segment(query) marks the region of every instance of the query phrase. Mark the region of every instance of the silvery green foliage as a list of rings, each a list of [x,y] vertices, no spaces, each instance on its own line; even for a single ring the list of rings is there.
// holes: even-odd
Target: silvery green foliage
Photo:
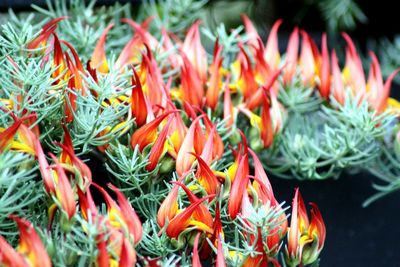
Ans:
[[[82,153],[89,153],[93,147],[105,145],[120,137],[133,125],[134,119],[125,119],[129,110],[129,106],[126,99],[121,101],[116,105],[111,103],[121,96],[125,96],[126,91],[131,89],[127,77],[122,77],[115,71],[100,77],[97,84],[90,76],[86,77],[82,75],[86,82],[84,86],[86,91],[92,90],[96,92],[97,97],[94,97],[92,93],[84,96],[81,92],[74,91],[67,87],[65,93],[70,92],[76,95],[76,104],[77,108],[74,114],[74,120],[70,126],[72,136],[74,145],[82,147]]]
[[[350,168],[354,169],[363,168],[374,161],[380,154],[383,138],[390,124],[394,120],[394,116],[387,112],[379,114],[369,108],[368,103],[364,100],[355,98],[348,94],[345,103],[341,106],[332,96],[329,104],[322,104],[315,108],[313,95],[309,96],[310,104],[302,103],[306,108],[300,108],[294,103],[293,108],[288,107],[287,121],[281,133],[277,138],[273,148],[263,153],[264,161],[267,166],[267,170],[276,175],[289,178],[294,176],[299,179],[325,179],[331,177],[338,177],[343,170]],[[286,92],[285,95],[292,95],[291,99],[296,99],[296,92]],[[303,90],[299,90],[298,94],[304,94]],[[283,104],[288,103],[286,98]]]
[[[382,73],[384,77],[388,77],[394,70],[400,66],[400,35],[396,35],[392,41],[388,39],[382,39],[370,45],[372,50],[373,51],[377,51],[379,55],[379,58],[381,62]],[[399,76],[396,76],[394,80],[398,83],[400,82]]]
[[[235,59],[239,50],[239,46],[237,45],[241,42],[245,42],[248,39],[246,35],[243,31],[244,27],[243,26],[239,26],[236,28],[228,31],[223,23],[222,23],[213,30],[207,27],[201,28],[202,33],[214,44],[218,39],[218,44],[223,46],[222,53],[222,57],[224,58],[223,65],[225,68],[229,68],[229,64],[231,64]]]
[[[36,180],[35,182],[35,172],[37,169],[31,156],[18,152],[6,151],[8,152],[0,152],[0,235],[8,237],[11,241],[18,232],[14,222],[7,217],[12,214],[30,218],[30,211],[39,198],[43,197],[43,193],[40,189]]]
[[[45,227],[39,228],[37,230],[41,237],[50,257],[54,266],[78,266],[82,267],[96,265],[97,259],[99,253],[96,239],[101,233],[101,227],[104,227],[104,222],[98,216],[93,219],[89,216],[88,221],[85,220],[79,212],[73,217],[73,224],[69,231],[63,230],[61,224],[57,223],[52,226],[51,231],[44,231]],[[60,216],[56,216],[56,220],[58,220]]]
[[[107,46],[111,48],[115,48],[120,49],[128,42],[131,31],[130,27],[121,23],[120,19],[126,17],[131,18],[131,6],[128,4],[122,6],[118,3],[112,6],[108,7],[103,6],[99,8],[95,8],[96,0],[92,0],[86,4],[87,1],[75,0],[70,1],[64,0],[57,0],[55,1],[47,0],[47,8],[43,8],[34,5],[33,8],[48,18],[54,19],[63,16],[68,16],[68,19],[61,20],[58,24],[57,33],[60,39],[64,39],[72,45],[80,56],[82,61],[85,62],[89,59],[98,40],[101,34],[108,24],[112,23],[116,26],[110,31]]]
[[[398,126],[391,128],[391,133],[386,136],[379,155],[367,168],[367,170],[380,179],[380,181],[373,184],[374,189],[378,191],[375,195],[372,196],[363,203],[363,206],[368,206],[373,202],[393,192],[400,190],[400,146],[398,138],[399,130]]]
[[[167,29],[167,30],[180,36],[191,26],[193,22],[201,17],[202,9],[209,0],[144,0],[141,6],[140,15],[145,17],[152,16],[154,17],[154,25],[152,29],[154,31],[159,31],[155,34],[160,33],[159,30],[163,28]]]
[[[324,18],[327,24],[328,29],[332,31],[337,32],[343,30],[351,30],[355,29],[358,23],[365,23],[369,20],[364,13],[355,0],[323,0],[321,1],[317,1],[319,9],[321,10]]]

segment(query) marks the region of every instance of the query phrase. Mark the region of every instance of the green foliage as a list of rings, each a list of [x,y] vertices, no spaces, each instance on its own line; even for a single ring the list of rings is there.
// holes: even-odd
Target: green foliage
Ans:
[[[385,77],[387,77],[396,69],[400,66],[400,36],[396,35],[392,41],[386,38],[382,38],[382,39],[375,42],[370,42],[369,46],[372,51],[377,51],[378,53],[382,68],[382,72]],[[394,80],[398,83],[400,82],[400,79],[397,75]]]
[[[36,176],[35,172],[37,170],[31,157],[25,154],[18,152],[12,152],[9,151],[0,153],[0,235],[5,236],[13,240],[18,232],[15,225],[8,217],[8,216],[12,214],[27,217],[36,216],[31,214],[38,199],[43,198],[43,193],[35,178]]]
[[[318,7],[319,7],[327,24],[329,30],[333,32],[338,32],[344,30],[354,30],[359,22],[365,24],[368,20],[366,16],[360,8],[355,0],[339,0],[341,1],[333,0],[324,0],[319,2]]]
[[[387,135],[381,149],[381,153],[379,155],[368,167],[368,171],[380,179],[383,184],[379,183],[374,184],[373,186],[378,192],[374,195],[367,199],[363,204],[363,206],[368,206],[373,202],[387,195],[396,191],[400,190],[400,166],[399,141],[396,136],[398,135],[398,126],[393,129],[393,135]]]
[[[128,4],[122,6],[118,3],[109,7],[94,8],[96,0],[92,0],[86,4],[87,1],[75,0],[70,1],[62,0],[55,1],[47,0],[47,9],[33,5],[33,8],[46,17],[52,19],[67,15],[70,18],[62,20],[58,24],[57,34],[61,38],[72,44],[80,56],[82,61],[85,62],[89,59],[98,40],[102,32],[108,24],[113,23],[116,27],[110,31],[111,40],[107,44],[109,47],[121,49],[124,43],[128,42],[130,27],[121,25],[120,19],[126,17],[131,18],[131,6]]]
[[[297,107],[300,105],[292,105],[296,108],[292,110],[289,105],[287,122],[273,149],[263,153],[264,161],[267,165],[267,169],[276,175],[288,178],[293,176],[299,179],[325,179],[331,177],[338,177],[345,168],[361,168],[373,163],[380,153],[381,149],[381,141],[385,134],[390,123],[394,120],[394,116],[388,113],[378,115],[369,109],[367,102],[359,99],[355,99],[348,94],[343,106],[331,98],[332,106],[322,105],[316,110],[313,96],[309,98],[310,102],[301,104],[306,108]],[[284,96],[291,95],[290,99],[305,99],[292,95],[303,94],[301,90],[287,93]],[[283,104],[297,102],[291,100],[287,102],[283,101]]]
[[[204,5],[209,1],[207,0],[146,0],[142,2],[140,14],[145,17],[152,16],[154,17],[154,24],[152,29],[159,32],[159,30],[163,28],[169,31],[179,35],[182,37],[185,30],[187,30],[194,21],[200,18],[203,10]]]

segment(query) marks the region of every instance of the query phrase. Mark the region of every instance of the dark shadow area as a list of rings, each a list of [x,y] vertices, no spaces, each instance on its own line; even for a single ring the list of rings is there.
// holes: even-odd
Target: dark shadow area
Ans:
[[[47,7],[46,0],[1,0],[0,3],[0,12],[7,12],[8,9],[11,8],[16,12],[23,11],[31,11],[31,5],[34,4],[43,7]],[[127,3],[137,3],[142,1],[140,0],[117,0],[119,1],[113,0],[97,0],[96,3],[97,6],[106,5],[110,5],[114,4],[118,2],[122,4]],[[49,1],[54,2],[54,0]],[[89,1],[84,1],[87,2],[91,2]]]
[[[399,242],[400,232],[400,219],[399,206],[400,192],[396,192],[381,199],[366,208],[362,208],[363,201],[376,192],[371,186],[372,182],[377,182],[374,177],[366,173],[362,173],[354,175],[344,174],[339,180],[311,181],[284,180],[270,176],[273,189],[279,201],[286,201],[288,206],[293,198],[295,187],[300,187],[305,203],[314,202],[319,206],[327,228],[327,239],[322,253],[320,267],[340,266],[364,267],[369,266],[400,266]]]

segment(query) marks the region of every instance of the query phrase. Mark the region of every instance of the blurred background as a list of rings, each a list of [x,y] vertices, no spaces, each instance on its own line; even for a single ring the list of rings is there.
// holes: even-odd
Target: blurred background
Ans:
[[[214,23],[224,22],[228,26],[240,24],[240,13],[246,13],[256,22],[259,27],[269,27],[277,18],[283,18],[285,22],[281,29],[291,30],[294,25],[299,25],[309,31],[326,31],[330,32],[345,31],[350,32],[359,39],[388,37],[392,38],[399,32],[396,14],[398,14],[397,2],[388,0],[375,1],[369,0],[283,0],[209,0],[204,9],[210,13]],[[0,0],[0,12],[6,12],[10,7],[17,11],[29,11],[31,4],[42,6],[46,6],[46,0]],[[97,0],[95,5],[110,5],[117,2],[138,5],[142,2],[149,2],[140,0]]]
[[[240,13],[246,13],[254,22],[263,38],[271,26],[277,19],[282,18],[284,22],[280,29],[280,44],[283,51],[286,47],[286,41],[291,30],[297,25],[309,32],[318,44],[322,31],[328,32],[330,48],[344,44],[338,33],[345,30],[355,40],[358,47],[365,56],[366,66],[368,66],[368,50],[373,50],[378,56],[382,64],[383,74],[387,77],[400,63],[400,44],[397,1],[385,0],[376,1],[368,0],[238,0],[191,0],[185,2],[201,2],[206,4],[201,6],[201,15],[195,14],[201,16],[209,28],[215,28],[221,23],[225,24],[227,29],[236,27],[241,24]],[[55,0],[0,0],[0,12],[6,13],[11,8],[17,12],[30,12],[32,3],[38,6],[47,7],[46,1],[55,2]],[[98,6],[115,4],[117,2],[122,4],[130,3],[135,11],[144,3],[155,2],[157,0],[98,0],[94,3]],[[396,82],[400,84],[400,78],[396,77]],[[185,1],[176,0],[177,3]],[[81,0],[87,2],[92,1]]]

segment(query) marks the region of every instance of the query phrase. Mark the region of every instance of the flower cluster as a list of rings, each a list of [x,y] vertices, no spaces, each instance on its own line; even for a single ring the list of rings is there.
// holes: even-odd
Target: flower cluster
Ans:
[[[216,37],[212,54],[207,53],[200,36],[200,20],[193,23],[182,40],[176,35],[162,28],[158,38],[150,32],[152,16],[140,23],[128,18],[104,28],[88,60],[75,49],[76,44],[61,38],[59,25],[71,18],[65,16],[54,19],[42,26],[40,32],[27,40],[20,51],[9,50],[2,60],[9,73],[0,85],[0,154],[16,156],[23,154],[30,159],[29,164],[21,164],[12,170],[32,169],[42,177],[44,193],[36,196],[41,205],[33,206],[26,220],[10,211],[7,215],[17,223],[20,233],[20,242],[17,249],[13,249],[14,240],[0,237],[0,264],[7,266],[48,266],[60,264],[53,250],[56,245],[48,236],[67,242],[73,253],[61,262],[66,265],[107,266],[163,266],[175,264],[201,266],[204,261],[213,262],[217,266],[303,266],[317,262],[324,245],[326,234],[325,224],[316,204],[312,204],[310,221],[298,188],[293,199],[290,223],[286,214],[287,207],[277,201],[264,166],[274,160],[273,156],[266,159],[260,156],[264,152],[274,154],[294,110],[302,105],[288,101],[291,90],[309,88],[301,101],[319,104],[337,114],[355,100],[355,108],[364,108],[373,114],[372,126],[380,137],[380,129],[386,125],[380,118],[399,107],[398,103],[389,97],[390,86],[397,70],[384,83],[378,60],[372,52],[369,78],[365,78],[361,60],[349,35],[343,35],[347,44],[345,65],[341,70],[335,51],[329,52],[326,34],[322,36],[321,50],[306,32],[295,28],[290,36],[285,56],[281,56],[278,43],[278,31],[281,19],[274,24],[264,45],[249,17],[243,16],[246,35],[234,35],[236,52],[232,56],[224,41]],[[117,54],[108,44],[116,27],[127,27],[134,33]],[[84,159],[97,157],[103,159],[112,177],[102,177],[100,172],[93,172]],[[339,156],[355,158],[346,150]],[[37,76],[27,72],[28,66],[37,71]],[[338,155],[336,165],[346,165]],[[305,147],[301,141],[296,141],[297,148]],[[36,232],[28,219],[41,231]],[[304,171],[313,174],[310,167]],[[25,78],[27,74],[38,77]],[[333,165],[335,161],[325,160]]]

